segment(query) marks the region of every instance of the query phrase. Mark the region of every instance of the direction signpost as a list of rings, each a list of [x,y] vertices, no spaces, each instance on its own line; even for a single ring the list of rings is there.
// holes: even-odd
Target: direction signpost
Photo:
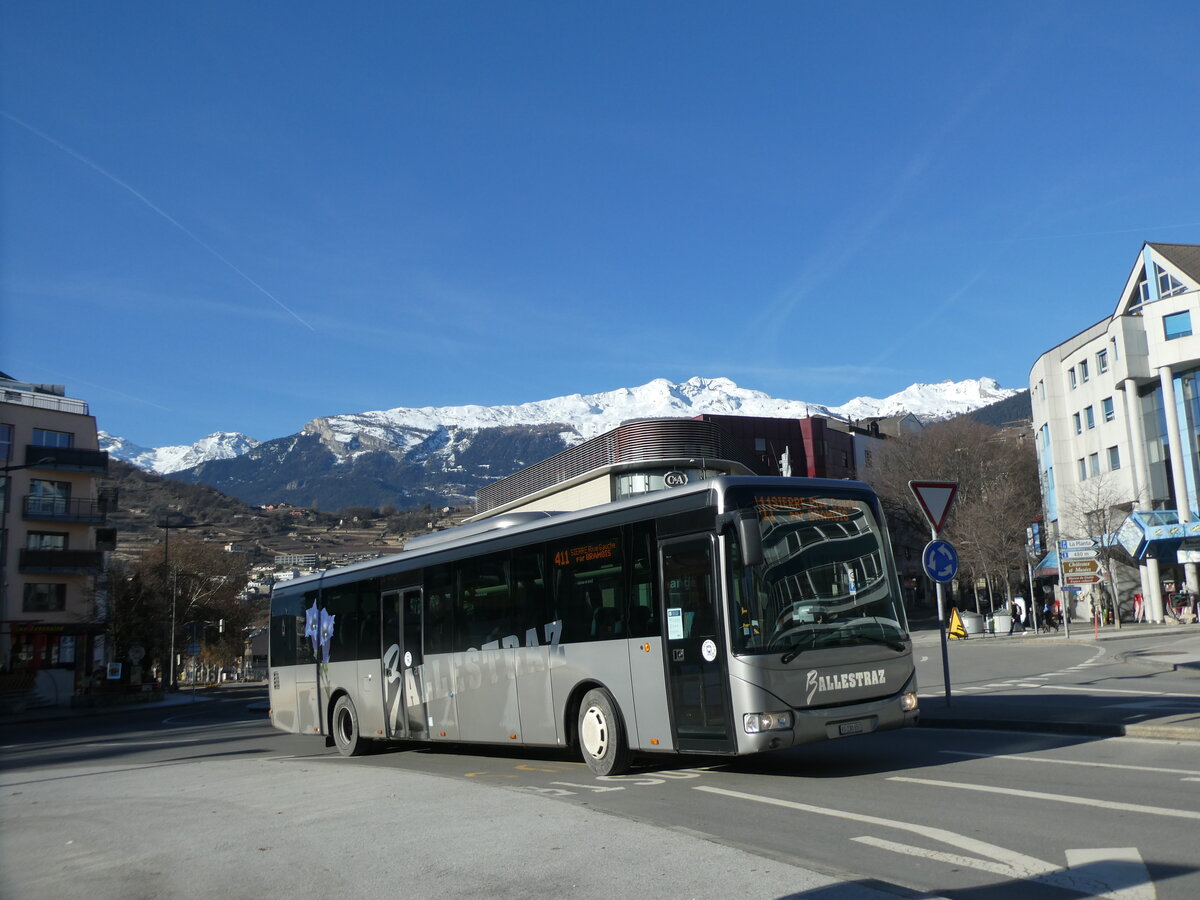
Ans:
[[[910,481],[909,487],[931,527],[931,540],[922,554],[923,567],[927,575],[935,582],[942,653],[946,706],[951,704],[951,692],[947,642],[947,629],[944,605],[943,585],[954,578],[958,570],[958,556],[950,542],[938,539],[957,491],[958,482]]]
[[[1064,539],[1058,541],[1058,553],[1060,592],[1063,596],[1063,613],[1062,617],[1065,636],[1070,637],[1068,607],[1072,596],[1080,591],[1082,587],[1099,583],[1101,579],[1096,542],[1091,539]]]

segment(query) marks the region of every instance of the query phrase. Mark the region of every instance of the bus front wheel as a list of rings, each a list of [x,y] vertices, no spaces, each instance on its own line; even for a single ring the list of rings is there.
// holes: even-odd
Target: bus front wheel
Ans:
[[[340,754],[344,756],[358,756],[365,752],[365,741],[361,734],[356,709],[349,696],[343,695],[337,701],[334,708],[332,718],[332,731],[335,744]]]
[[[599,688],[588,691],[581,704],[578,725],[578,734],[581,751],[584,760],[592,772],[601,776],[623,774],[630,766],[632,757],[616,703],[607,691]]]

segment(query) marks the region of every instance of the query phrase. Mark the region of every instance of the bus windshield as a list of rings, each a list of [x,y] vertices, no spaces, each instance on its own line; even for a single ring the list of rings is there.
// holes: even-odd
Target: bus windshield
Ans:
[[[906,634],[903,611],[886,538],[867,499],[850,496],[818,496],[795,493],[754,491],[736,495],[735,513],[745,524],[728,542],[733,653],[738,654],[782,653],[786,661],[810,649],[882,644],[903,651]],[[742,547],[757,541],[761,547]]]

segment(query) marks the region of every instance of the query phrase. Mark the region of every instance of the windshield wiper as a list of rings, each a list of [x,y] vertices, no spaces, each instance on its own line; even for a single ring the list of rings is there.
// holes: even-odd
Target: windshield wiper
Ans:
[[[869,635],[861,634],[856,636],[863,642],[878,644],[885,646],[898,652],[904,652],[907,648],[901,641],[884,637],[880,637]]]
[[[788,664],[803,652],[803,648],[800,643],[796,643],[780,657],[780,664]]]

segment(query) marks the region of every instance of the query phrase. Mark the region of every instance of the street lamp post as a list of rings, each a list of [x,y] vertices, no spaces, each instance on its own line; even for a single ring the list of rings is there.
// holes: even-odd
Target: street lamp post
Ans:
[[[171,579],[171,607],[168,667],[169,671],[166,687],[168,691],[174,691],[176,687],[175,660],[176,613],[178,578],[178,573],[173,573],[170,568],[169,553],[169,537],[171,529],[180,529],[206,527],[210,527],[213,523],[172,523],[168,520],[163,520],[155,524],[164,529],[164,566],[165,572]]]

